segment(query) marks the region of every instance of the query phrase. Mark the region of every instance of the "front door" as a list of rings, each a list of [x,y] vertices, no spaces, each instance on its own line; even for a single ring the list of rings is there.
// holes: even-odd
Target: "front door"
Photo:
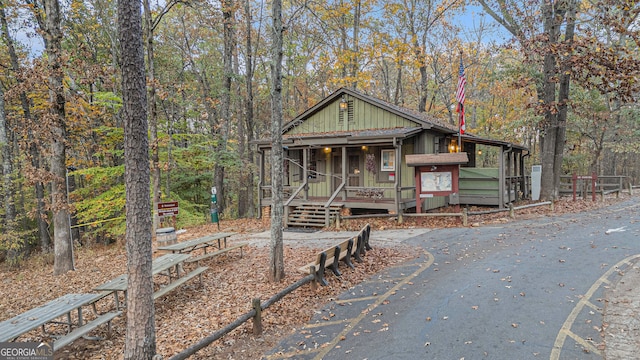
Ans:
[[[362,186],[362,168],[360,160],[360,155],[356,153],[351,153],[353,154],[348,154],[347,165],[348,163],[348,177],[347,186],[352,187],[358,187]]]
[[[349,150],[347,153],[347,176],[346,187],[358,187],[362,186],[362,166],[360,153]],[[342,182],[342,155],[339,153],[334,155],[332,163],[332,188],[334,192]]]

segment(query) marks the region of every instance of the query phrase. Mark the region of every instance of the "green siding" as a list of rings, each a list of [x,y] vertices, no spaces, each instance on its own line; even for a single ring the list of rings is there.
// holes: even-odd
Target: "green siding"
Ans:
[[[460,168],[460,176],[459,187],[460,195],[470,195],[497,196],[499,195],[499,168]]]
[[[321,133],[341,131],[396,128],[413,127],[419,126],[417,124],[376,106],[354,98],[348,98],[347,101],[353,101],[353,121],[348,121],[347,111],[345,112],[343,121],[339,121],[340,114],[339,105],[339,99],[327,105],[318,111],[298,125],[287,131],[287,135],[293,135],[311,133]]]

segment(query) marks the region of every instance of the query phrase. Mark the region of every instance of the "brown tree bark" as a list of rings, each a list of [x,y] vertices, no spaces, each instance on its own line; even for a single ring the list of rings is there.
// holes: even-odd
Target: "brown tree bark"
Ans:
[[[65,98],[63,81],[62,50],[62,39],[60,6],[57,0],[44,0],[45,17],[44,22],[45,26],[44,30],[49,75],[49,91],[51,106],[48,122],[50,127],[51,146],[50,161],[50,171],[53,177],[51,190],[54,232],[54,275],[59,275],[74,269],[73,258],[73,248],[70,236],[69,212],[67,199],[66,176],[66,157]]]
[[[245,49],[246,53],[245,64],[245,71],[246,75],[245,82],[246,91],[244,124],[243,129],[246,141],[242,140],[240,159],[244,159],[246,144],[250,143],[254,138],[254,112],[253,75],[253,57],[252,30],[251,1],[245,0],[244,8],[246,32],[245,41]],[[244,194],[240,194],[239,199],[239,207],[238,212],[240,217],[247,217],[251,218],[255,216],[254,183],[254,177],[252,172],[248,172],[246,176],[246,185],[243,189]],[[250,165],[254,163],[254,151],[247,147],[247,163]]]
[[[523,46],[525,55],[537,59],[538,54],[543,54],[542,69],[542,81],[536,87],[537,94],[540,104],[540,114],[544,117],[539,126],[542,131],[540,145],[540,160],[542,167],[541,200],[551,200],[558,197],[559,188],[566,134],[566,124],[571,72],[569,57],[563,54],[572,54],[573,50],[571,46],[573,42],[575,23],[575,18],[578,8],[577,0],[551,1],[545,1],[540,4],[541,16],[543,31],[539,39],[527,38],[525,28],[536,28],[536,24],[518,23],[513,13],[500,0],[494,3],[500,10],[500,14],[490,7],[490,1],[478,0],[484,10],[513,35]],[[566,21],[565,34],[562,44],[560,37],[562,24]]]
[[[269,278],[273,281],[281,281],[284,277],[283,240],[283,161],[282,134],[282,119],[283,115],[282,102],[282,70],[283,48],[282,0],[272,0],[272,16],[273,20],[271,54],[272,61],[271,72],[271,126],[272,148],[271,154],[272,188],[271,231]]]
[[[144,29],[147,45],[146,51],[147,53],[147,73],[149,86],[148,89],[148,109],[151,150],[151,164],[152,186],[152,209],[154,209],[153,220],[153,231],[159,227],[159,218],[155,210],[161,199],[160,192],[160,177],[158,135],[158,129],[156,93],[154,55],[154,21],[149,3],[149,0],[143,0],[144,17],[145,25]]]
[[[155,65],[154,44],[154,31],[164,15],[166,15],[171,8],[182,1],[178,0],[174,0],[167,2],[157,15],[153,18],[149,0],[143,0],[144,18],[145,26],[144,28],[147,45],[147,74],[149,87],[148,88],[148,108],[151,151],[152,199],[152,209],[154,209],[153,222],[153,230],[157,229],[159,225],[159,218],[155,210],[158,204],[161,200],[161,192],[160,188],[161,174],[159,163],[158,124],[158,115],[156,93]],[[168,189],[166,196],[170,195]]]
[[[123,102],[122,111],[124,118],[126,217],[127,272],[128,276],[127,327],[125,342],[124,359],[139,360],[151,360],[156,351],[156,340],[153,297],[152,262],[151,210],[149,193],[150,185],[150,174],[149,163],[146,85],[144,62],[144,50],[142,40],[141,0],[118,0],[118,25],[121,53]]]
[[[224,45],[223,58],[223,87],[221,97],[221,113],[220,130],[218,134],[218,143],[216,147],[216,163],[214,167],[214,183],[217,189],[218,197],[217,207],[221,213],[226,208],[224,182],[225,175],[224,154],[226,150],[229,133],[229,124],[231,120],[231,114],[230,110],[231,102],[231,86],[233,75],[232,61],[234,45],[234,5],[232,0],[222,0],[223,26],[223,41]]]

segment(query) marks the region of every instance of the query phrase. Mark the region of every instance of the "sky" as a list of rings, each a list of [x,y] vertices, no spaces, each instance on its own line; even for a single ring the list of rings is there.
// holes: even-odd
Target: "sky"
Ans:
[[[463,30],[461,36],[464,41],[475,42],[478,36],[475,30],[482,26],[486,29],[483,34],[483,41],[500,44],[506,43],[512,36],[489,15],[485,14],[481,6],[475,5],[467,5],[465,11],[457,16],[453,22]],[[33,58],[39,57],[44,49],[44,44],[40,36],[34,34],[28,35],[28,31],[22,31],[13,32],[16,40],[25,46],[30,52],[30,57]],[[34,30],[28,30],[32,33]]]

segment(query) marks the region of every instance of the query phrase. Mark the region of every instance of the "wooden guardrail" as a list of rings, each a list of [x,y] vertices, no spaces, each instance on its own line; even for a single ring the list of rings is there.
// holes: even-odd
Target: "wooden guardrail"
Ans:
[[[195,344],[175,355],[169,358],[169,360],[181,360],[186,359],[194,354],[235,329],[251,319],[253,319],[253,331],[254,335],[260,335],[262,332],[262,311],[274,304],[288,294],[302,286],[315,280],[314,275],[309,275],[292,284],[266,301],[262,303],[260,299],[256,298],[252,300],[252,310],[240,316],[236,320],[199,341]]]
[[[309,283],[315,286],[319,279],[316,271],[311,271],[312,273],[293,283],[264,302],[257,298],[252,299],[252,310],[240,316],[233,322],[202,339],[195,344],[175,355],[169,358],[169,360],[181,360],[186,359],[243,324],[249,320],[253,320],[253,335],[260,335],[262,332],[262,311],[284,298],[288,294]],[[368,239],[370,232],[370,226],[368,223],[356,237],[361,239],[355,251],[349,254],[350,256],[356,253],[359,255],[372,248],[368,245]],[[339,266],[336,262],[334,269],[336,272]],[[352,240],[348,238],[347,243]],[[341,247],[337,246],[336,251]],[[324,257],[326,260],[326,252]]]
[[[626,188],[631,195],[633,192],[633,185],[628,181],[629,177],[621,175],[605,175],[597,176],[592,180],[593,175],[578,176],[566,175],[562,175],[559,191],[561,195],[573,195],[575,199],[578,195],[584,199],[590,195],[595,202],[596,195],[600,195],[601,199],[604,200],[604,196],[610,194],[616,194],[617,197]]]

